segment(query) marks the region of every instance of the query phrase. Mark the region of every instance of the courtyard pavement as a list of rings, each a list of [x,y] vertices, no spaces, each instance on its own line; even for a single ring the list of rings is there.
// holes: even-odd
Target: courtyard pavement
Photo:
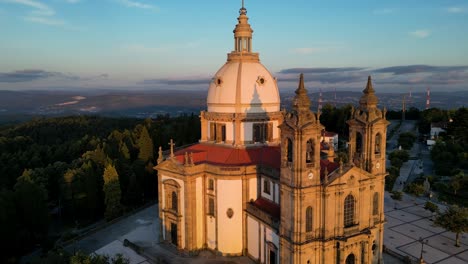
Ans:
[[[409,256],[412,260],[416,260],[420,258],[422,246],[421,239],[425,243],[423,249],[423,259],[428,263],[451,264],[468,263],[468,234],[461,235],[461,247],[455,247],[455,234],[439,227],[434,226],[432,220],[433,216],[431,212],[424,209],[424,205],[427,200],[422,198],[417,198],[404,194],[402,201],[395,202],[391,197],[389,193],[385,193],[385,214],[387,222],[385,225],[384,238],[384,245],[391,251],[402,256]],[[446,208],[443,204],[437,204],[442,211]]]

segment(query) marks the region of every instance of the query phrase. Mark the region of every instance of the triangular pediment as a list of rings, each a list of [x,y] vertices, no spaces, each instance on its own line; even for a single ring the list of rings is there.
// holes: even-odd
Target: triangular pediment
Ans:
[[[166,160],[154,167],[154,169],[159,170],[163,170],[181,174],[185,174],[185,167],[179,162],[174,158],[170,158]]]
[[[331,180],[328,185],[340,184],[345,183],[348,185],[352,186],[356,184],[359,184],[359,181],[370,179],[374,178],[375,176],[368,172],[355,166],[350,166],[345,169],[340,173],[338,168],[333,174],[337,173],[335,174],[337,175],[331,175]]]

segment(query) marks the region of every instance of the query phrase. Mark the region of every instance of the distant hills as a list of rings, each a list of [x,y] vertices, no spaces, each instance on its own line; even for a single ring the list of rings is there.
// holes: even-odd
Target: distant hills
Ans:
[[[92,91],[12,91],[0,90],[0,122],[26,120],[34,116],[56,116],[90,114],[96,114],[112,116],[128,116],[144,118],[164,114],[177,115],[183,113],[194,113],[198,114],[200,110],[206,109],[206,90],[200,91],[177,91],[169,90],[147,91],[114,91],[110,90]],[[431,92],[431,107],[444,108],[456,108],[464,106],[468,103],[468,92]],[[336,100],[334,92],[323,92],[322,97],[323,104],[329,103],[338,106],[351,103],[357,105],[362,92],[356,92],[336,91]],[[379,93],[378,96],[380,100],[380,105],[395,110],[401,110],[404,93]],[[406,94],[406,101],[407,109],[414,107],[421,109],[425,108],[426,97],[425,93],[413,93],[411,98]],[[293,91],[281,92],[282,106],[288,108],[294,95]],[[316,91],[310,94],[313,109],[317,107],[319,95]]]

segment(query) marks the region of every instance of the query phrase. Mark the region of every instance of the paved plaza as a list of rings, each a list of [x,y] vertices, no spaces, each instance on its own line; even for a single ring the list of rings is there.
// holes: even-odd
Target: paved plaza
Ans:
[[[412,197],[405,194],[402,201],[395,202],[391,197],[389,193],[385,193],[385,213],[387,222],[385,226],[384,239],[384,245],[391,251],[402,256],[408,256],[413,260],[419,259],[422,245],[420,239],[425,243],[423,250],[423,259],[428,263],[455,264],[468,263],[468,235],[464,233],[461,237],[461,247],[455,247],[455,234],[439,227],[435,227],[431,220],[433,216],[431,212],[424,209],[425,199]],[[442,209],[445,208],[443,204],[438,206]]]

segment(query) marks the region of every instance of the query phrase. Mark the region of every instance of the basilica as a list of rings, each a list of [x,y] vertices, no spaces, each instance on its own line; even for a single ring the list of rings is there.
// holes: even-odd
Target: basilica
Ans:
[[[259,54],[252,51],[252,29],[248,22],[247,10],[242,6],[234,32],[234,50],[227,55],[227,61],[213,77],[208,90],[206,111],[201,112],[201,138],[198,143],[175,151],[171,140],[169,154],[164,156],[160,148],[156,169],[158,175],[160,232],[162,241],[172,244],[179,250],[194,254],[202,250],[210,250],[216,254],[228,256],[247,256],[259,263],[322,263],[382,263],[383,232],[385,219],[383,207],[385,168],[386,130],[389,123],[386,119],[386,111],[378,108],[378,99],[369,76],[358,106],[352,110],[349,118],[348,161],[344,162],[333,158],[333,143],[325,150],[321,139],[324,128],[320,122],[320,113],[311,112],[311,102],[304,83],[303,74],[298,79],[298,85],[290,111],[280,110],[280,99],[276,78],[260,63]]]

